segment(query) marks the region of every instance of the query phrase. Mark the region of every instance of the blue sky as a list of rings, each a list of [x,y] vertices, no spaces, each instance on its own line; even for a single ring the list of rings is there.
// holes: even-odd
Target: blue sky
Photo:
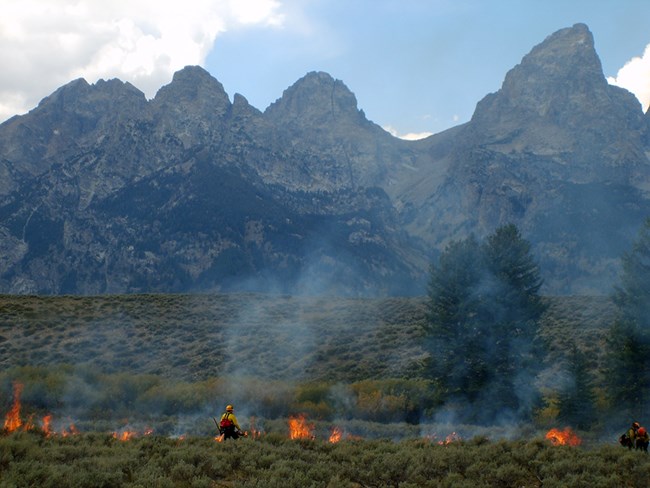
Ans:
[[[262,110],[281,95],[283,90],[311,70],[325,71],[344,82],[356,95],[359,106],[370,120],[395,130],[400,134],[430,132],[435,133],[469,120],[477,102],[487,94],[499,89],[507,71],[520,62],[522,57],[556,30],[581,22],[586,23],[594,35],[596,47],[606,76],[614,76],[633,56],[641,56],[650,41],[650,1],[565,0],[433,1],[406,0],[350,1],[303,1],[293,14],[289,7],[284,29],[247,28],[228,32],[218,38],[206,61],[206,68],[223,83],[229,93],[240,92],[254,105]]]
[[[132,83],[151,98],[161,86],[170,82],[173,72],[187,65],[200,64],[222,83],[231,98],[238,92],[261,111],[282,95],[283,91],[310,71],[325,71],[344,82],[356,95],[359,106],[370,120],[400,135],[435,133],[469,120],[479,99],[499,89],[508,70],[517,65],[525,54],[555,31],[582,21],[590,27],[606,76],[616,78],[647,105],[650,98],[650,41],[650,0],[185,0],[181,3],[149,0],[0,0],[0,64],[0,121],[33,108],[44,97],[71,80],[83,77],[90,83],[115,77]],[[632,58],[639,58],[619,72]]]

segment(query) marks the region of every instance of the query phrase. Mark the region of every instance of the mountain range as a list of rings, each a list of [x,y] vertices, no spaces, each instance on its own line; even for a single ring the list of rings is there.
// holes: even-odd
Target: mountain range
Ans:
[[[238,93],[231,101],[220,82],[198,66],[182,68],[150,101],[133,85],[115,79],[91,84],[80,78],[59,88],[28,113],[0,123],[0,292],[14,294],[84,294],[228,291],[271,291],[280,293],[373,296],[425,294],[429,266],[450,242],[472,235],[484,237],[503,224],[514,223],[531,245],[544,279],[544,294],[607,294],[618,279],[621,255],[629,249],[650,208],[650,115],[630,92],[607,83],[587,25],[577,24],[549,35],[506,74],[502,87],[480,100],[470,121],[419,141],[401,141],[367,119],[347,85],[324,72],[310,72],[291,86],[262,113]]]

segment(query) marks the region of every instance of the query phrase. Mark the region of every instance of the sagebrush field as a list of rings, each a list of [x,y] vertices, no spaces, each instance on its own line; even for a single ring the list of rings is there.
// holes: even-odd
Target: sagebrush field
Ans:
[[[437,416],[438,394],[420,368],[428,356],[422,342],[426,305],[424,298],[344,299],[239,294],[235,295],[153,295],[86,297],[0,297],[0,414],[7,415],[16,405],[16,383],[21,385],[19,397],[22,428],[0,437],[0,486],[297,486],[404,487],[427,486],[536,486],[647,486],[650,466],[646,453],[626,450],[616,444],[617,430],[626,429],[629,419],[612,419],[616,430],[579,431],[580,446],[556,446],[543,435],[558,424],[552,398],[540,407],[532,421],[489,426],[456,425]],[[574,344],[587,354],[596,375],[602,362],[604,335],[616,312],[606,297],[545,297],[548,307],[538,334],[550,345],[545,363],[549,375]],[[240,422],[252,435],[237,442],[216,443],[214,419],[227,403],[234,403]],[[287,420],[300,413],[311,428],[306,439],[291,440]],[[341,433],[337,443],[327,442],[333,431]]]

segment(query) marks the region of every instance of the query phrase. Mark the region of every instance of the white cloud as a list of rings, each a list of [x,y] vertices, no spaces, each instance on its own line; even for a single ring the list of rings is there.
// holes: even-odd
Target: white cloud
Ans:
[[[413,133],[401,134],[394,128],[389,125],[387,126],[383,126],[382,128],[389,133],[395,137],[406,140],[416,140],[423,139],[432,135],[432,132],[427,132]]]
[[[17,113],[23,113],[60,86],[76,78],[82,77],[92,84],[99,79],[119,78],[132,83],[150,97],[163,85],[169,82],[173,73],[187,65],[202,65],[217,36],[228,29],[254,25],[278,27],[283,24],[284,18],[280,12],[280,0],[187,0],[175,2],[163,2],[156,0],[2,0],[2,14],[0,18],[0,95],[0,122]]]
[[[617,76],[608,78],[609,83],[626,89],[632,93],[638,98],[642,105],[644,113],[650,107],[650,44],[646,46],[643,57],[634,57],[629,61],[618,71]]]

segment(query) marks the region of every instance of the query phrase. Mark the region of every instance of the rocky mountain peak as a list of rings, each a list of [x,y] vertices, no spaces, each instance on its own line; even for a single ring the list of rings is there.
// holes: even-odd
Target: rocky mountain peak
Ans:
[[[483,117],[487,111],[493,111],[500,106],[504,109],[528,112],[542,117],[553,116],[555,112],[566,111],[567,107],[579,105],[582,111],[587,99],[591,100],[588,106],[593,106],[595,101],[605,97],[608,85],[602,71],[602,66],[594,48],[593,37],[585,24],[577,24],[572,27],[560,30],[549,36],[526,55],[519,64],[509,71],[499,92],[487,96],[477,107],[475,118]]]
[[[155,107],[175,107],[183,111],[190,110],[200,114],[221,116],[230,109],[230,100],[222,84],[204,69],[198,66],[188,66],[175,73],[171,83],[161,88],[157,93],[153,101]]]
[[[265,114],[274,119],[279,119],[287,121],[298,120],[302,122],[323,123],[349,118],[355,119],[364,118],[363,113],[358,110],[356,97],[342,81],[335,79],[326,72],[310,72],[287,89],[280,98],[266,109]]]
[[[205,70],[198,66],[188,66],[174,74],[172,82],[159,90],[151,103],[151,113],[156,124],[158,133],[163,137],[167,134],[177,138],[187,148],[196,144],[219,138],[225,122],[231,111],[231,104],[222,84]]]
[[[580,23],[549,36],[508,73],[500,90],[482,99],[471,121],[420,142],[399,141],[365,118],[349,88],[325,72],[312,72],[299,80],[262,114],[236,93],[231,104],[221,84],[200,67],[185,67],[150,102],[130,84],[111,79],[91,85],[80,78],[59,89],[29,113],[0,124],[0,293],[105,293],[269,290],[305,293],[317,288],[332,293],[421,293],[424,288],[429,261],[452,241],[471,235],[487,236],[500,225],[514,222],[534,245],[549,293],[609,292],[619,270],[618,259],[650,211],[650,113],[643,115],[639,102],[627,91],[606,83],[589,29]]]
[[[583,97],[604,97],[607,86],[600,61],[594,47],[593,36],[585,24],[577,24],[572,27],[560,30],[546,38],[543,42],[532,49],[530,53],[523,58],[521,62],[507,74],[502,88],[503,96],[508,98],[512,105],[522,105],[536,111],[541,115],[554,108],[552,102],[577,104],[585,102]],[[581,95],[580,99],[573,98],[577,93]]]
[[[123,110],[137,108],[141,108],[146,102],[144,94],[130,83],[121,81],[117,79],[105,80],[101,79],[91,86],[85,79],[79,78],[59,88],[51,95],[43,99],[39,104],[36,110],[65,112],[94,117],[102,113],[116,112],[116,109]]]
[[[595,48],[592,34],[584,23],[557,31],[531,50],[520,63],[508,72],[501,89],[496,93],[490,94],[478,103],[471,122],[472,129],[480,144],[495,144],[503,151],[525,152],[548,155],[558,154],[570,147],[575,147],[573,163],[587,165],[609,147],[625,145],[638,145],[637,139],[643,136],[647,127],[638,101],[631,93],[607,83]]]
[[[24,161],[20,169],[37,175],[48,169],[52,163],[65,159],[65,155],[98,139],[98,132],[110,130],[118,120],[138,116],[146,110],[147,102],[144,94],[129,83],[115,79],[107,81],[101,80],[92,85],[80,78],[61,87],[40,102],[38,106],[26,115],[15,117],[3,124],[4,129],[0,135],[0,157],[9,160]]]

